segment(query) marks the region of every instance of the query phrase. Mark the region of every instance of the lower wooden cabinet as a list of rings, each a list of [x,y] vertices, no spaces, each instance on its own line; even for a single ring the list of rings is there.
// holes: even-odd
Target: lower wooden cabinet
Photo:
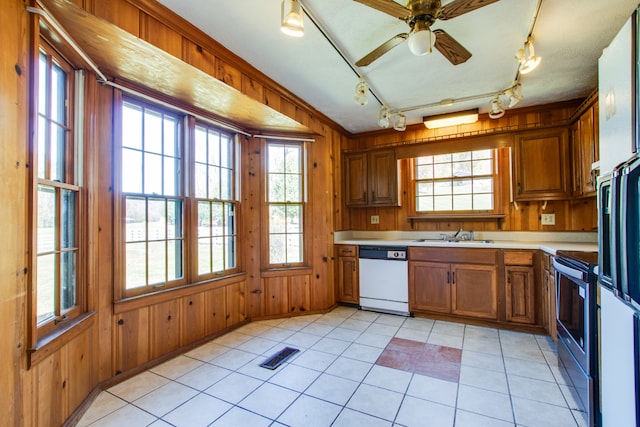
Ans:
[[[359,276],[357,252],[358,250],[357,246],[351,245],[336,245],[337,263],[337,300],[341,302],[359,304]]]
[[[551,338],[557,342],[556,304],[556,295],[555,272],[553,265],[553,256],[543,252],[543,276],[542,321],[543,326]]]
[[[534,253],[530,251],[504,251],[505,275],[505,300],[506,304],[505,319],[507,322],[511,322],[527,324],[536,324],[535,283]]]
[[[471,317],[496,320],[498,316],[498,288],[496,250],[471,249],[410,248],[409,263],[409,302],[410,310],[450,314]],[[436,262],[422,260],[436,260]]]
[[[269,316],[305,312],[311,310],[311,289],[310,287],[311,279],[309,274],[272,277],[262,277],[262,287],[264,290],[264,315]]]

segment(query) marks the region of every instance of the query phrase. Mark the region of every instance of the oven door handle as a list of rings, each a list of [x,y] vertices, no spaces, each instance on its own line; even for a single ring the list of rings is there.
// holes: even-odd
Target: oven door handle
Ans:
[[[561,263],[556,260],[554,260],[553,264],[556,271],[567,276],[584,282],[584,272],[580,271],[567,266]]]

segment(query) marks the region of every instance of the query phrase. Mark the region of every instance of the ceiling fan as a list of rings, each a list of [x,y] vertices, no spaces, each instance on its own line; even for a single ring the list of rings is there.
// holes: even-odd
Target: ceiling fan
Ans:
[[[496,2],[500,0],[454,0],[443,7],[440,0],[407,0],[406,7],[392,0],[354,0],[377,10],[388,14],[406,22],[410,28],[409,32],[398,34],[387,41],[356,62],[356,66],[362,67],[367,66],[398,45],[406,40],[412,53],[416,55],[423,55],[431,52],[433,46],[455,66],[465,62],[473,55],[442,29],[430,30],[431,25],[437,20],[448,20]]]

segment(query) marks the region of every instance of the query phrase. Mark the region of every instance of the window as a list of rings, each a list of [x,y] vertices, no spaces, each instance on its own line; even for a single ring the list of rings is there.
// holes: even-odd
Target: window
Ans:
[[[71,125],[72,121],[71,113],[74,105],[72,101],[74,76],[71,66],[43,46],[40,50],[37,66],[37,88],[36,97],[37,109],[36,138],[34,142],[34,228],[36,249],[34,258],[35,285],[33,290],[35,306],[37,337],[55,330],[58,325],[78,316],[81,310],[81,279],[78,274],[79,259],[81,255],[78,216],[80,189],[76,180],[77,175],[75,158],[76,152]]]
[[[305,182],[304,177],[304,144],[298,143],[268,142],[267,147],[267,180],[268,230],[269,265],[286,267],[296,264],[302,264],[304,260],[304,221]]]
[[[195,183],[195,196],[197,200],[198,240],[198,275],[221,274],[236,267],[236,230],[234,192],[235,175],[234,171],[235,157],[234,142],[232,136],[202,124],[198,124],[195,128],[195,149],[194,153]]]
[[[124,198],[125,238],[125,289],[143,291],[149,287],[160,287],[177,284],[184,276],[184,203],[182,179],[182,153],[180,117],[145,104],[126,100],[122,109],[122,176],[121,187]]]
[[[236,139],[234,135],[196,120],[192,117],[127,97],[121,103],[121,206],[119,211],[122,229],[119,259],[122,285],[117,290],[117,296],[128,297],[153,292],[160,288],[175,287],[232,273],[237,269],[237,237],[236,230],[237,194]]]
[[[490,211],[494,209],[494,158],[495,150],[483,150],[419,157],[414,160],[415,174],[416,208],[417,213],[461,211],[471,212],[476,211]]]

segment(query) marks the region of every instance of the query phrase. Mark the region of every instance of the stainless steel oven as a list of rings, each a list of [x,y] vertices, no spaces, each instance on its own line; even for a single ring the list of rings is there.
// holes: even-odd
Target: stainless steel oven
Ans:
[[[560,363],[565,369],[563,373],[571,386],[570,390],[575,394],[575,398],[583,404],[583,416],[588,427],[596,425],[598,403],[597,402],[597,378],[598,374],[597,357],[596,313],[597,272],[598,256],[596,252],[588,252],[558,251],[554,260],[557,288],[556,312],[558,335],[558,356]]]

